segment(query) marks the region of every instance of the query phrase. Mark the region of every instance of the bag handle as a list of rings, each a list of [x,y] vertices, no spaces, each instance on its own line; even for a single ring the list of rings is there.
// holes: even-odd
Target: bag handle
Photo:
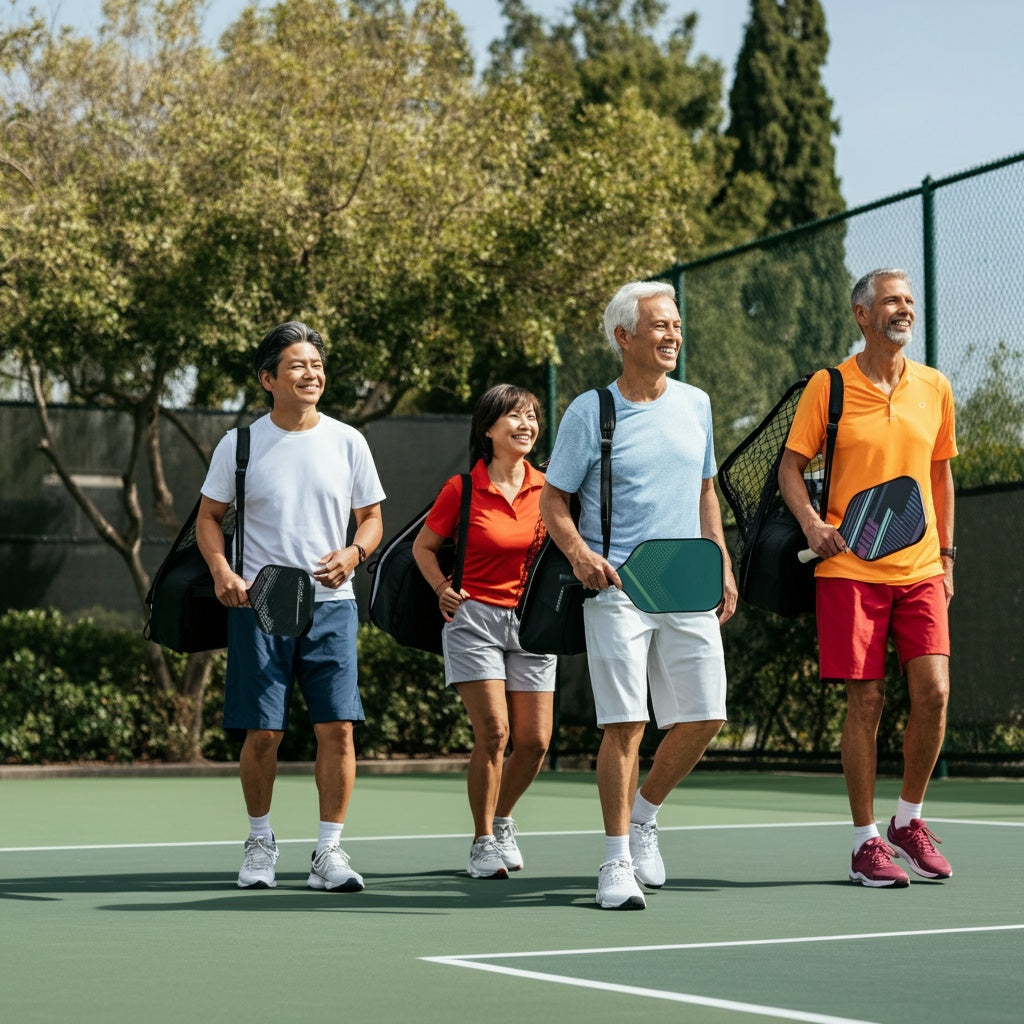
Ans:
[[[452,589],[458,594],[461,590],[463,573],[466,551],[472,491],[472,476],[465,472],[461,477],[462,488],[461,495],[459,520],[456,538],[456,549],[451,582]]]
[[[828,422],[826,426],[826,446],[823,471],[822,491],[820,505],[820,514],[823,520],[827,514],[833,457],[835,449],[839,422],[842,413],[844,398],[844,386],[842,376],[837,368],[829,367],[830,385],[828,413]]]
[[[235,551],[236,555],[235,564],[235,573],[241,576],[243,565],[244,537],[245,478],[250,452],[250,429],[248,425],[238,427],[236,437],[236,498]]]
[[[603,545],[603,557],[607,560],[610,548],[612,505],[612,482],[611,461],[612,439],[616,423],[616,417],[613,396],[608,388],[599,388],[598,392],[600,404],[601,458],[601,518]]]

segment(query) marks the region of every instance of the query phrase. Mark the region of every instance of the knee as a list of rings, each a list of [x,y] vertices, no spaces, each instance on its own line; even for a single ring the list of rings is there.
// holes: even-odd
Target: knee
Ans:
[[[506,720],[495,717],[488,717],[475,731],[477,745],[483,749],[490,758],[501,758],[508,744],[510,733],[509,724]]]
[[[948,706],[949,690],[948,685],[943,685],[939,682],[934,685],[921,688],[911,696],[911,714],[916,710],[935,715],[943,714]]]
[[[262,759],[275,756],[284,734],[278,731],[265,729],[254,729],[247,732],[245,740],[245,745],[256,758]]]
[[[353,747],[353,731],[351,722],[343,721],[335,721],[314,724],[314,732],[318,747],[339,755],[347,755]]]
[[[538,762],[542,761],[547,752],[550,741],[550,731],[543,733],[532,732],[523,736],[513,735],[513,747],[518,755],[528,760]]]
[[[885,696],[884,687],[867,682],[849,686],[847,693],[847,720],[872,726],[880,721],[885,702]]]

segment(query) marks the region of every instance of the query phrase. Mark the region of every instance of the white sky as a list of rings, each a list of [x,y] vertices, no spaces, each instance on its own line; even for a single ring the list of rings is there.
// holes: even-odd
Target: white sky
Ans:
[[[1024,1],[1010,0],[823,0],[831,46],[823,77],[841,130],[836,140],[837,168],[847,206],[854,207],[920,185],[925,175],[938,179],[1024,150],[1024,64],[1019,53],[1024,34]],[[665,28],[690,11],[698,12],[697,49],[723,62],[730,80],[749,11],[749,0],[668,0]],[[502,33],[499,0],[447,0],[466,28],[469,41],[483,62],[489,42]],[[97,23],[101,0],[18,0],[46,11],[60,10],[60,20],[86,29]],[[209,0],[207,26],[212,39],[237,16],[248,0]],[[547,18],[568,10],[571,0],[526,0],[531,9]],[[269,7],[272,0],[258,0],[258,6]]]

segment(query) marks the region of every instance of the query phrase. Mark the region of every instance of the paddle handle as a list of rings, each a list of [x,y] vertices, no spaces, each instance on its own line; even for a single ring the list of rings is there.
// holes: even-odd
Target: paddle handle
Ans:
[[[798,560],[802,563],[807,563],[819,557],[812,549],[808,548],[798,551]]]

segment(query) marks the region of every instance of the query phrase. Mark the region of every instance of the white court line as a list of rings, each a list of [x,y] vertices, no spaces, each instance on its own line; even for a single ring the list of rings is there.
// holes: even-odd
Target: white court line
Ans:
[[[862,1020],[677,992],[611,983],[506,967],[480,961],[491,960],[642,952],[699,950],[744,947],[756,947],[859,940],[1012,931],[1024,930],[1024,924],[871,933],[734,941],[520,952],[516,953],[468,954],[454,956],[420,957],[423,961],[449,966],[468,968],[508,976],[549,982],[576,987],[710,1007],[812,1024],[874,1024]]]
[[[79,852],[93,850],[117,850],[229,846],[239,845],[241,839],[226,840],[70,845],[25,846],[0,847],[0,853],[55,852]],[[695,831],[734,830],[849,826],[849,820],[837,820],[766,823],[675,826],[659,826],[659,833]],[[470,833],[446,833],[442,834],[409,834],[405,835],[345,836],[344,843],[421,840],[450,840],[471,838]],[[996,827],[1011,827],[1024,828],[1024,822],[1014,822],[935,818],[929,818],[930,822]],[[601,829],[586,830],[544,831],[523,831],[518,834],[526,837],[596,836],[605,834]],[[293,839],[277,839],[278,845],[316,843],[316,837]]]

